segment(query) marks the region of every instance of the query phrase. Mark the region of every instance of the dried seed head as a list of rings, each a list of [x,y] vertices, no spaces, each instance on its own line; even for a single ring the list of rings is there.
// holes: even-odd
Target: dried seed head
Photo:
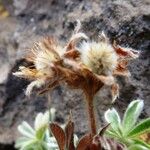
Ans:
[[[20,70],[14,74],[14,75],[32,80],[32,81],[27,88],[26,94],[30,96],[30,93],[34,87],[40,88],[42,85],[45,88],[41,91],[47,91],[52,88],[65,81],[70,87],[82,89],[86,95],[94,96],[100,89],[104,84],[111,86],[113,101],[118,97],[119,93],[119,87],[114,78],[118,75],[128,76],[129,74],[127,67],[129,60],[137,58],[139,54],[137,51],[130,49],[124,48],[115,44],[111,45],[107,37],[103,32],[99,37],[99,42],[91,41],[84,42],[84,40],[78,48],[76,44],[81,38],[87,40],[89,39],[83,32],[79,32],[81,25],[79,21],[75,29],[74,33],[68,41],[64,47],[60,46],[54,39],[49,37],[45,38],[41,41],[35,44],[28,56],[25,58],[33,63],[33,67],[20,67]]]
[[[110,75],[117,65],[117,61],[118,57],[117,57],[116,53],[113,48],[109,43],[105,42],[83,42],[80,47],[79,49],[80,49],[81,56],[81,60],[83,63],[84,64],[95,73],[99,75]]]
[[[51,72],[51,64],[55,62],[57,62],[61,60],[61,56],[63,55],[63,51],[62,53],[63,48],[61,48],[61,47],[57,45],[56,41],[52,38],[46,38],[44,39],[43,40],[43,41],[36,43],[36,44],[32,50],[34,55],[34,59],[33,61],[36,69],[40,71],[42,71],[42,72],[47,74]]]

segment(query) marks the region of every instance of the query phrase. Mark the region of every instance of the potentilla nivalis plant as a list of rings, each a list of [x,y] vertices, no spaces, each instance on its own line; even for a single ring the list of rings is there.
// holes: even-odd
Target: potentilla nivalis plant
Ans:
[[[88,110],[91,130],[92,135],[96,135],[96,123],[95,121],[93,101],[95,94],[105,85],[111,86],[112,95],[113,101],[118,97],[119,93],[119,86],[116,82],[115,77],[118,75],[129,76],[129,72],[127,66],[129,61],[138,57],[139,52],[131,49],[122,47],[115,44],[111,44],[108,39],[103,32],[98,38],[98,41],[90,41],[88,37],[83,33],[79,32],[81,24],[78,20],[77,26],[74,31],[73,34],[65,46],[60,45],[54,38],[50,37],[44,38],[42,41],[35,43],[34,47],[31,50],[30,54],[26,57],[27,61],[32,62],[33,66],[29,67],[20,66],[18,72],[12,73],[16,76],[26,78],[32,81],[28,86],[25,94],[29,96],[33,88],[39,88],[43,87],[40,93],[43,93],[53,88],[62,83],[67,83],[71,87],[77,89],[82,89],[86,97],[87,106]],[[77,43],[79,41],[81,46],[76,47]],[[81,42],[80,42],[80,38],[85,40]]]

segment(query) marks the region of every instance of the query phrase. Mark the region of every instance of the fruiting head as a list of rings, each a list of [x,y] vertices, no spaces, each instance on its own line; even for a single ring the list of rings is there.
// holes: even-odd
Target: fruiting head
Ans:
[[[93,72],[99,75],[111,75],[113,70],[114,70],[117,65],[117,61],[118,57],[112,46],[107,42],[102,42],[104,41],[98,42],[94,42],[94,41],[92,42],[83,42],[80,47],[81,59],[82,62]]]

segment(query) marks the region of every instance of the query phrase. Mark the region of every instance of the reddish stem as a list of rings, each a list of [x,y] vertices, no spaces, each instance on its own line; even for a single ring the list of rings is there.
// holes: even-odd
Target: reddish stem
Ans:
[[[97,131],[96,124],[96,120],[95,116],[94,107],[93,100],[94,102],[94,96],[89,94],[86,94],[86,100],[87,104],[88,114],[89,124],[92,136],[96,135]]]

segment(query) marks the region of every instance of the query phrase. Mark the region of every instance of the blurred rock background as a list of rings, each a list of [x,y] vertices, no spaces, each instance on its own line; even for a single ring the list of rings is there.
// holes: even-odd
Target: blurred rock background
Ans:
[[[14,77],[11,73],[18,69],[19,64],[27,65],[25,61],[20,58],[24,54],[25,50],[31,47],[34,41],[38,40],[44,36],[53,35],[59,39],[63,44],[71,34],[74,28],[76,19],[80,19],[82,23],[82,30],[86,32],[91,38],[96,39],[99,32],[103,31],[107,34],[111,41],[115,40],[122,46],[130,47],[142,51],[140,58],[131,63],[129,67],[132,75],[129,79],[118,78],[120,85],[120,96],[114,105],[121,114],[123,112],[130,101],[137,98],[143,99],[145,103],[145,108],[142,114],[141,118],[150,116],[150,0],[75,0],[77,1],[69,0],[0,0],[0,150],[6,150],[13,149],[13,144],[18,135],[17,127],[24,119],[33,125],[33,120],[36,114],[41,111],[45,111],[48,107],[47,95],[40,97],[35,94],[29,99],[25,97],[24,92],[27,85],[28,81]],[[86,117],[85,107],[81,91],[75,91],[63,86],[60,86],[51,93],[51,106],[57,108],[56,121],[60,123],[64,123],[67,120],[70,110],[72,110],[74,120],[76,124],[75,130],[79,136],[86,132],[88,127]],[[103,122],[103,112],[109,108],[110,106],[111,99],[108,86],[106,87],[97,95],[96,108],[98,113],[97,118],[98,122]]]

